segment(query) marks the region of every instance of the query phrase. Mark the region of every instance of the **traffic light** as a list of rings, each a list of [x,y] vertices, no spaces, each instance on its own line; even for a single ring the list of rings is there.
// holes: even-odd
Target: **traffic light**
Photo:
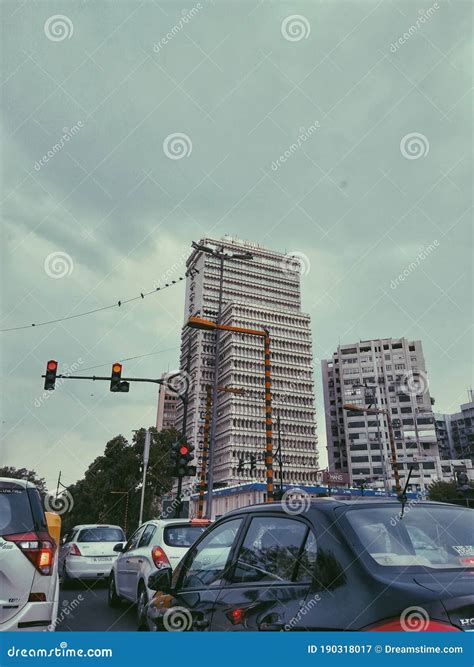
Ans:
[[[47,390],[55,390],[55,384],[57,372],[58,362],[54,360],[49,360],[47,363],[45,378],[44,389]]]
[[[182,439],[172,445],[172,462],[174,473],[176,477],[192,476],[196,474],[196,466],[190,466],[189,463],[193,458],[193,452],[195,448]]]
[[[111,378],[110,389],[111,392],[129,392],[129,383],[121,380],[122,364],[118,363],[114,363],[112,366]]]
[[[257,461],[257,458],[255,454],[251,454],[250,457],[250,469],[251,471],[255,470]]]

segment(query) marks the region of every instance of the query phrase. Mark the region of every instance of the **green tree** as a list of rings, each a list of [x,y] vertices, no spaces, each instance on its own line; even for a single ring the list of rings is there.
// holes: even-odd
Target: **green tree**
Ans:
[[[450,503],[462,504],[463,495],[459,490],[458,484],[454,481],[446,482],[438,480],[430,484],[428,488],[428,498],[431,500]]]
[[[29,481],[36,485],[43,497],[47,492],[45,481],[45,479],[38,477],[36,471],[23,468],[18,469],[12,466],[2,466],[0,469],[0,477],[4,477],[18,479],[24,479]]]
[[[128,535],[138,526],[142,477],[143,471],[142,467],[145,436],[146,429],[142,428],[135,432],[131,443],[122,435],[117,436],[107,443],[104,454],[96,458],[85,473],[84,478],[68,488],[73,504],[71,511],[63,515],[63,529],[67,532],[72,526],[82,523],[109,523],[124,526],[126,518]],[[177,432],[173,429],[157,432],[155,428],[151,428],[151,443],[144,504],[144,521],[157,515],[160,498],[171,489],[173,482],[170,457],[171,445],[179,437]]]

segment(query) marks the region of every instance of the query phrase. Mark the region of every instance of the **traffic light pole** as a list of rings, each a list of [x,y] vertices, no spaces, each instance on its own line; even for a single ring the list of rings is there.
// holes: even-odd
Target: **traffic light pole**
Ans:
[[[207,468],[209,445],[209,438],[211,417],[212,395],[212,389],[211,385],[207,385],[206,390],[206,404],[204,430],[202,460],[199,489],[198,503],[197,518],[203,518],[204,511],[204,501],[206,486]]]
[[[191,365],[192,337],[192,333],[190,330],[187,345],[186,372],[187,383],[184,397],[182,397],[183,405],[182,435],[186,439],[187,422],[189,399],[189,381]],[[182,476],[178,476],[177,486],[176,505],[175,518],[180,518],[182,507]]]

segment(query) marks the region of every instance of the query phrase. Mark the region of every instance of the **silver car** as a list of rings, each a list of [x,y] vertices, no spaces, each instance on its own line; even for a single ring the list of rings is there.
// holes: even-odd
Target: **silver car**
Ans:
[[[85,524],[76,526],[64,537],[59,558],[59,569],[61,577],[62,586],[67,587],[73,580],[84,580],[105,579],[109,576],[113,563],[117,557],[118,552],[113,549],[118,543],[121,547],[125,542],[125,536],[121,527],[114,525]]]
[[[117,547],[121,552],[113,565],[109,579],[109,591],[108,602],[110,606],[117,606],[122,599],[135,603],[137,607],[137,620],[139,629],[147,629],[146,607],[154,592],[148,588],[147,584],[149,575],[162,567],[175,567],[194,542],[210,524],[210,520],[204,519],[170,519],[166,520],[150,520],[138,528],[128,541],[124,548]]]

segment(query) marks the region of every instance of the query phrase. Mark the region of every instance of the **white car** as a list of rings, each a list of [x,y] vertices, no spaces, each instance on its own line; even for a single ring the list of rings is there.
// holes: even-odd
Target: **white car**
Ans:
[[[59,592],[57,545],[48,530],[47,520],[37,488],[30,481],[1,477],[0,482],[0,631],[37,631],[54,630],[57,616]]]
[[[137,604],[137,620],[139,629],[147,627],[146,612],[146,606],[155,593],[147,585],[149,575],[161,567],[168,566],[175,567],[195,541],[210,524],[210,520],[204,519],[171,519],[167,520],[150,520],[138,528],[125,545],[113,565],[109,580],[108,602],[110,606],[117,606],[123,598]]]
[[[59,557],[59,568],[62,586],[65,588],[76,580],[106,579],[109,575],[113,564],[117,557],[117,551],[113,548],[119,544],[121,548],[125,542],[125,536],[121,526],[96,524],[75,525],[64,538]]]

